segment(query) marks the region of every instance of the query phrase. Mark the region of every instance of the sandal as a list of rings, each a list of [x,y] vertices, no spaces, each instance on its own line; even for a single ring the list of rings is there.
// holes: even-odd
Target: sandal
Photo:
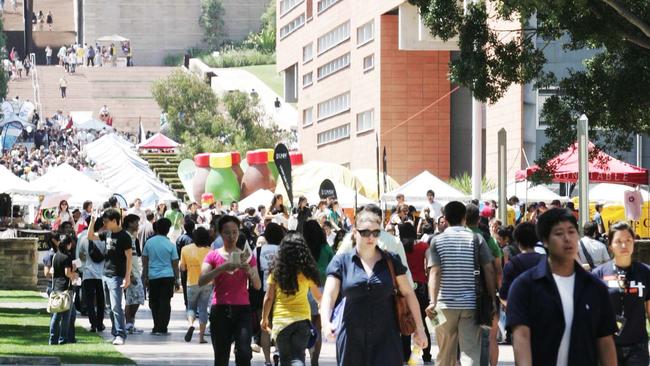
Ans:
[[[192,338],[195,328],[194,326],[190,326],[187,331],[185,336],[184,339],[186,342],[190,342]]]

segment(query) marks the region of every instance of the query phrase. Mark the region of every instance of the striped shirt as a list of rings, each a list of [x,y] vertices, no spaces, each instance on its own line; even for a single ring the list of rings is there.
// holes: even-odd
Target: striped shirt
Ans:
[[[443,309],[476,309],[476,302],[474,268],[474,252],[473,245],[475,234],[467,228],[459,226],[448,227],[442,234],[433,238],[430,250],[430,255],[432,266],[439,266],[441,275],[440,286],[440,292],[438,298],[439,307]],[[480,235],[476,235],[479,241],[479,262],[483,265],[492,262],[493,258],[485,241]]]

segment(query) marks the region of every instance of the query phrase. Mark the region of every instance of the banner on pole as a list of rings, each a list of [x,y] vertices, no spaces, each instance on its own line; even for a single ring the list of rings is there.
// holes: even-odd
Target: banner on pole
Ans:
[[[292,168],[290,156],[288,149],[284,144],[280,143],[275,147],[274,154],[274,161],[284,185],[288,196],[291,207],[293,208],[294,203],[293,202],[292,177]]]
[[[325,199],[329,197],[331,197],[335,199],[337,198],[336,190],[334,185],[332,181],[328,179],[325,179],[321,184],[319,190],[319,196],[321,199]]]

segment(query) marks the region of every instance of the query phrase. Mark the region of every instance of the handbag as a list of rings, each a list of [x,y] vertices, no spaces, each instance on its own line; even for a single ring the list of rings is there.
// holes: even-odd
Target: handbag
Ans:
[[[48,301],[47,309],[46,309],[48,313],[57,313],[64,312],[70,310],[71,306],[71,298],[70,294],[68,290],[64,291],[52,291],[49,296]],[[52,262],[54,263],[55,254]],[[55,275],[53,273],[52,277]]]
[[[389,256],[384,253],[383,255],[391,275],[394,288],[394,301],[396,316],[400,332],[403,336],[409,336],[416,332],[416,324],[413,315],[408,306],[406,298],[400,293],[392,260]]]
[[[479,254],[478,256],[480,241],[479,235],[475,234],[473,239],[474,263],[474,272],[476,300],[476,320],[479,326],[491,328],[495,306],[493,299],[486,289],[483,271],[479,263]]]

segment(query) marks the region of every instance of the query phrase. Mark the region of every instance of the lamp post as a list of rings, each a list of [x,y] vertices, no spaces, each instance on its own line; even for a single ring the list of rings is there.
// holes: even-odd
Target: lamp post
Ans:
[[[579,182],[580,196],[579,207],[580,229],[581,233],[584,224],[588,222],[590,218],[589,209],[589,200],[588,196],[589,182],[589,154],[588,147],[589,143],[588,132],[588,118],[583,113],[578,120],[577,130],[579,153]]]

